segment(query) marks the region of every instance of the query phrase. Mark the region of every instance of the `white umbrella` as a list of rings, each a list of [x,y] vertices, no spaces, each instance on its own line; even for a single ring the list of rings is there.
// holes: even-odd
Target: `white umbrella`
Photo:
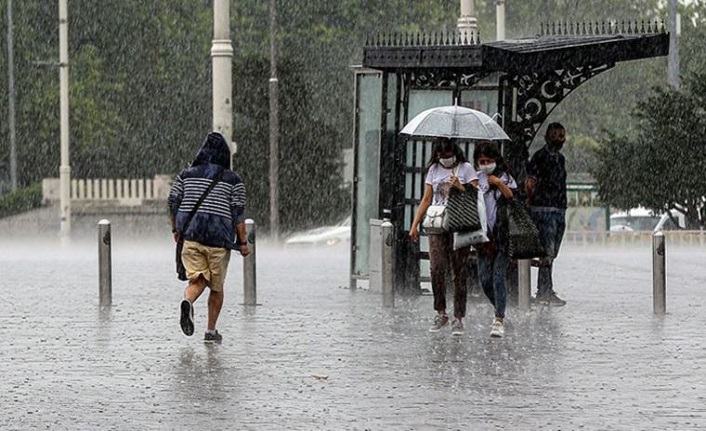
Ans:
[[[417,115],[402,129],[400,133],[416,136],[439,137],[486,140],[510,140],[509,136],[503,130],[492,118],[483,112],[468,108],[454,105],[434,108],[425,111]]]

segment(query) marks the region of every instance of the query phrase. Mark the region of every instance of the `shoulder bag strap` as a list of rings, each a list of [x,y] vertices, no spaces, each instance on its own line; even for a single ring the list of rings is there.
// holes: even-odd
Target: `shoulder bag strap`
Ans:
[[[198,209],[205,199],[210,192],[222,178],[225,171],[223,168],[220,173],[216,176],[212,182],[200,197],[198,201],[195,203],[194,207],[184,223],[183,229],[184,233],[186,232],[190,223]]]

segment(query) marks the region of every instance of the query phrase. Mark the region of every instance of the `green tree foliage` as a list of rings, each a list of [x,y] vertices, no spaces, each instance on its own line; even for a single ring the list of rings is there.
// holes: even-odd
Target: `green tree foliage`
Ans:
[[[148,177],[161,173],[175,174],[190,162],[212,123],[210,50],[213,28],[213,2],[209,0],[69,0],[69,40],[71,108],[71,165],[73,177]],[[281,218],[284,229],[302,228],[325,221],[331,222],[347,209],[350,192],[340,189],[341,148],[350,147],[353,123],[353,74],[349,66],[360,64],[367,35],[392,32],[453,32],[459,13],[459,0],[340,0],[277,0],[280,98],[280,192]],[[14,1],[15,67],[17,98],[18,174],[21,187],[59,174],[59,84],[57,67],[46,64],[58,61],[58,2],[46,0]],[[249,193],[248,215],[266,227],[269,214],[268,157],[269,0],[230,1],[231,33],[234,48],[233,107],[234,138],[240,151],[234,157],[236,168],[245,176]],[[553,117],[565,123],[570,134],[600,140],[606,129],[622,131],[632,129],[629,112],[650,85],[664,79],[665,61],[648,61],[620,66],[585,83],[558,107]],[[571,0],[506,0],[508,38],[537,35],[540,22],[654,19],[665,15],[658,0],[603,0],[593,2]],[[495,39],[495,1],[475,0],[482,41]],[[0,166],[7,166],[9,151],[7,122],[0,120]],[[0,0],[0,34],[6,35],[6,0]],[[684,56],[703,57],[703,49],[696,44],[686,46]],[[6,46],[0,51],[0,76],[7,77]],[[700,1],[681,8],[693,16]],[[0,86],[0,99],[7,100],[6,78]],[[685,33],[692,30],[691,20],[681,19]],[[7,118],[7,103],[0,103],[0,117]]]
[[[590,169],[597,181],[602,198],[620,208],[625,209],[642,206],[659,211],[682,207],[686,209],[687,222],[692,228],[704,223],[704,197],[706,193],[706,180],[701,173],[706,162],[705,142],[706,130],[706,71],[706,53],[702,42],[706,36],[706,2],[696,1],[682,8],[682,31],[680,47],[681,67],[683,83],[679,90],[663,86],[654,87],[646,99],[638,103],[635,110],[631,111],[631,120],[636,126],[633,134],[620,130],[612,134],[596,152],[596,160]]]
[[[42,202],[42,187],[40,183],[36,183],[31,185],[8,193],[0,197],[0,218],[20,213],[41,206]]]
[[[351,195],[340,190],[342,162],[340,154],[342,145],[331,126],[311,120],[311,102],[299,59],[286,57],[281,60],[282,67],[280,93],[279,185],[280,215],[283,226],[293,229],[332,221],[331,216],[338,217],[347,205]],[[248,208],[255,208],[261,219],[269,219],[269,128],[268,123],[269,103],[247,103],[253,98],[267,102],[268,92],[269,58],[253,55],[240,58],[235,62],[233,72],[242,78],[234,82],[234,105],[240,107],[234,123],[235,139],[239,149],[235,160],[236,168],[242,175],[248,191]]]
[[[641,206],[660,211],[676,208],[685,207],[690,226],[698,226],[706,194],[706,178],[702,173],[706,158],[704,147],[706,132],[706,73],[700,72],[688,76],[682,89],[658,88],[644,101],[639,104],[635,116],[640,122],[640,133],[636,139],[617,135],[596,151],[597,163],[592,166],[592,173],[598,182],[600,195],[605,200],[623,209]]]

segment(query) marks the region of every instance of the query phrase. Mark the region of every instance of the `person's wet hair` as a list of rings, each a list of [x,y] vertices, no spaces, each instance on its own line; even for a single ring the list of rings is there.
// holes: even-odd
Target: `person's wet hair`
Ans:
[[[508,167],[505,162],[497,143],[490,141],[483,141],[477,144],[476,144],[473,155],[474,165],[478,169],[478,159],[482,156],[495,160],[496,166],[496,172],[508,172]]]
[[[564,126],[561,123],[557,122],[553,122],[548,125],[546,130],[545,137],[548,137],[551,131],[555,130],[556,129],[565,130]]]
[[[449,138],[438,137],[433,139],[433,150],[427,166],[428,167],[439,161],[441,154],[445,153],[452,152],[456,158],[457,163],[463,163],[468,161],[463,151],[457,142]]]

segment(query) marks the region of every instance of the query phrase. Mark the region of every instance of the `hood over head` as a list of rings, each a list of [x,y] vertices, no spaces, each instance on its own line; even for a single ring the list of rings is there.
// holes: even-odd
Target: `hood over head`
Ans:
[[[224,136],[219,131],[213,131],[208,134],[191,165],[192,166],[209,163],[218,164],[226,169],[230,169],[230,157],[231,159],[230,149]]]

